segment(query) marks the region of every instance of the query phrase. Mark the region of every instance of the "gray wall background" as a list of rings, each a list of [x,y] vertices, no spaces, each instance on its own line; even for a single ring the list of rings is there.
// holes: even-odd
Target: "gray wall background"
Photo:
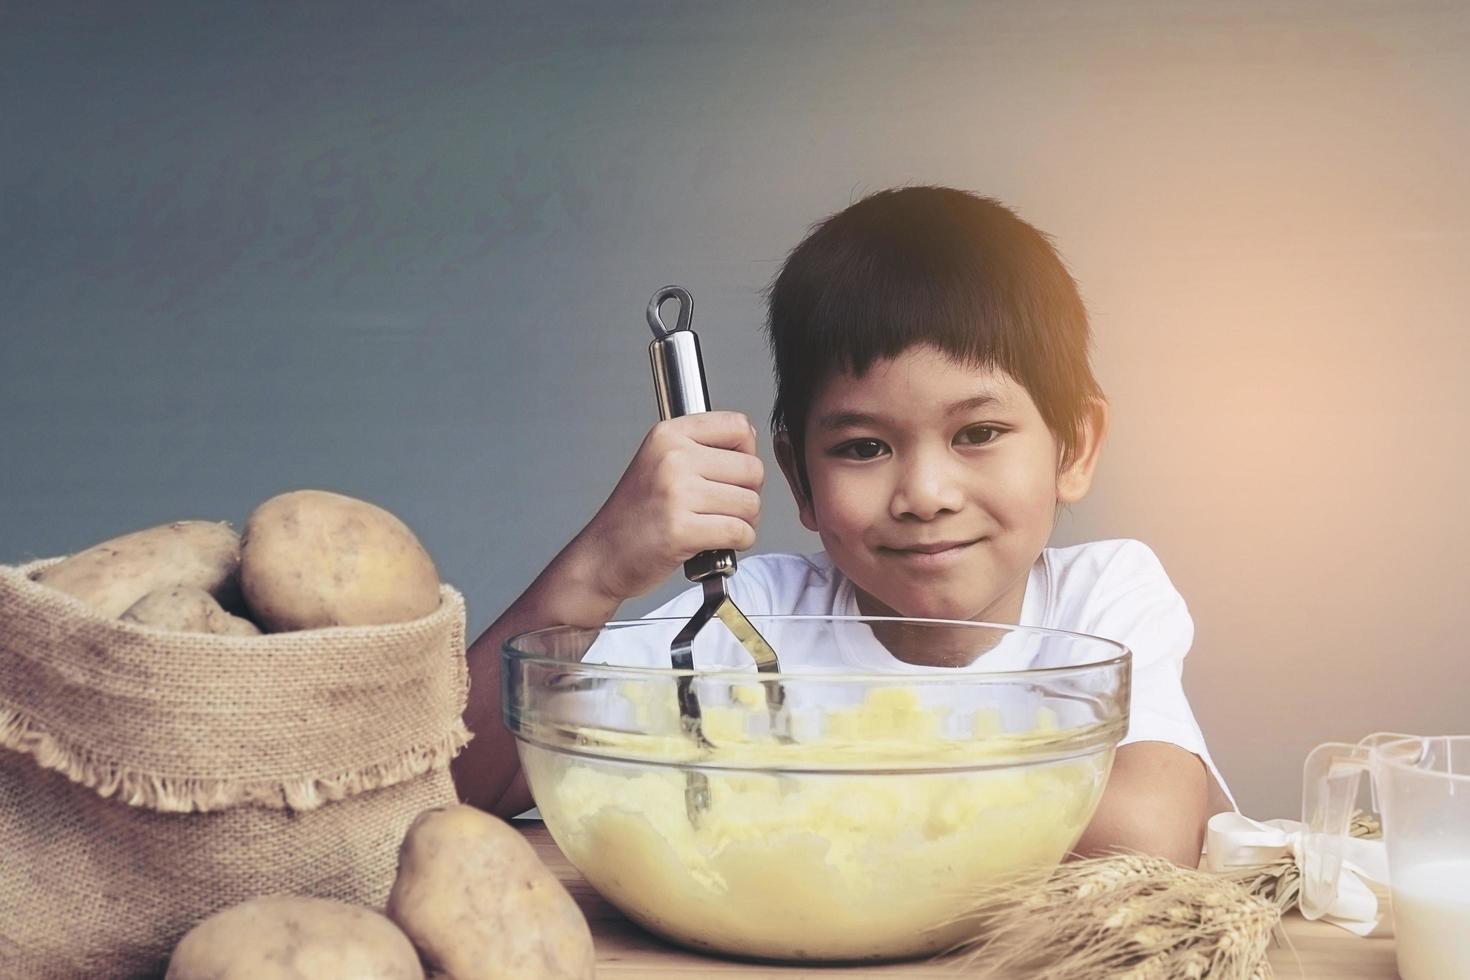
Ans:
[[[1000,197],[1056,237],[1096,317],[1098,374],[1114,405],[1114,431],[1094,493],[1060,523],[1056,543],[1130,535],[1151,543],[1190,603],[1199,631],[1185,680],[1204,730],[1245,811],[1264,818],[1297,813],[1300,763],[1310,745],[1379,731],[1468,732],[1466,370],[1470,365],[1470,202],[1463,173],[1470,150],[1470,18],[1463,3],[1275,2],[809,3],[34,3],[0,5],[0,560],[66,553],[124,531],[178,518],[243,519],[255,503],[282,490],[316,485],[371,499],[405,518],[468,599],[475,633],[508,604],[605,498],[654,416],[642,310],[654,288],[672,280],[693,290],[715,404],[765,419],[771,396],[760,292],[808,225],[869,191],[900,183],[948,183]],[[764,445],[771,472],[761,548],[813,550]],[[674,583],[627,609],[642,612],[679,586]]]

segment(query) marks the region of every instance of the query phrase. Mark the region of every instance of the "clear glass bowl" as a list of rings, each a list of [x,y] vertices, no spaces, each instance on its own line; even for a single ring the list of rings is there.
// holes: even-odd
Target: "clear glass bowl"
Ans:
[[[755,959],[827,961],[889,960],[934,953],[968,937],[967,904],[980,886],[1025,869],[1055,867],[1078,840],[1097,804],[1128,720],[1130,653],[1119,643],[1080,634],[979,623],[868,618],[752,616],[782,660],[782,673],[760,675],[717,620],[704,628],[695,643],[694,688],[701,708],[704,745],[680,725],[676,687],[680,672],[667,668],[669,644],[684,620],[654,619],[610,623],[600,629],[557,627],[514,636],[504,648],[504,714],[541,815],[561,850],[605,898],[650,931],[690,948]],[[707,806],[690,811],[691,779],[707,790]],[[838,672],[812,663],[856,663],[861,669]],[[905,659],[954,666],[912,667]],[[605,661],[662,666],[612,666]]]

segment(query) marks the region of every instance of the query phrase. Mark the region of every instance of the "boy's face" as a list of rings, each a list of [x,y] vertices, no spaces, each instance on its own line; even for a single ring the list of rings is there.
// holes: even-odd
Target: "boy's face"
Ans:
[[[780,460],[796,496],[803,525],[819,534],[830,559],[855,583],[861,612],[868,615],[895,615],[1013,623],[1018,620],[1029,571],[1050,537],[1057,504],[1078,501],[1089,488],[1106,416],[1100,404],[1074,462],[1060,467],[1060,447],[1027,391],[1004,371],[964,364],[926,343],[874,364],[862,378],[844,373],[832,375],[818,390],[810,408],[805,435],[805,458],[811,498],[802,497],[787,447]]]

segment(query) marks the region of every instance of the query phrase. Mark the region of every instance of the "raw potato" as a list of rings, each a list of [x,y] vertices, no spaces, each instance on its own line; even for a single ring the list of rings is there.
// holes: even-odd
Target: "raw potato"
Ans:
[[[165,980],[423,980],[424,974],[417,954],[408,938],[381,913],[356,905],[324,899],[289,896],[272,896],[248,900],[209,916],[184,935],[172,953]]]
[[[259,505],[248,518],[242,540],[241,586],[253,619],[269,632],[310,629],[320,627],[405,622],[432,613],[440,604],[440,582],[431,558],[409,528],[391,513],[370,503],[339,494],[317,490],[301,490],[278,495]]]
[[[595,956],[589,927],[577,905],[520,834],[502,820],[463,804],[424,812],[411,824],[400,850],[398,872],[387,903],[387,913],[413,941],[429,966],[459,980],[584,980],[595,975]]]
[[[226,609],[241,610],[239,590],[240,538],[228,524],[203,521],[178,521],[113,538],[80,552],[42,571],[34,580],[85,601],[107,617],[116,619],[149,592],[178,587],[195,587],[210,593]]]
[[[226,612],[209,592],[188,586],[149,592],[126,610],[119,619],[163,630],[243,636],[260,635],[260,630],[253,622]]]

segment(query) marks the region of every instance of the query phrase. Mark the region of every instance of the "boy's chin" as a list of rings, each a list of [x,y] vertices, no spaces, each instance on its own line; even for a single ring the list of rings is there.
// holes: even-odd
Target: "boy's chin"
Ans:
[[[875,614],[907,618],[969,621],[981,618],[971,605],[966,604],[919,599],[909,599],[890,604],[884,604],[889,611]]]
[[[901,594],[876,595],[859,590],[858,606],[860,614],[868,616],[963,621],[985,621],[985,613],[988,608],[984,602],[973,597],[940,596],[932,593],[912,592]]]

